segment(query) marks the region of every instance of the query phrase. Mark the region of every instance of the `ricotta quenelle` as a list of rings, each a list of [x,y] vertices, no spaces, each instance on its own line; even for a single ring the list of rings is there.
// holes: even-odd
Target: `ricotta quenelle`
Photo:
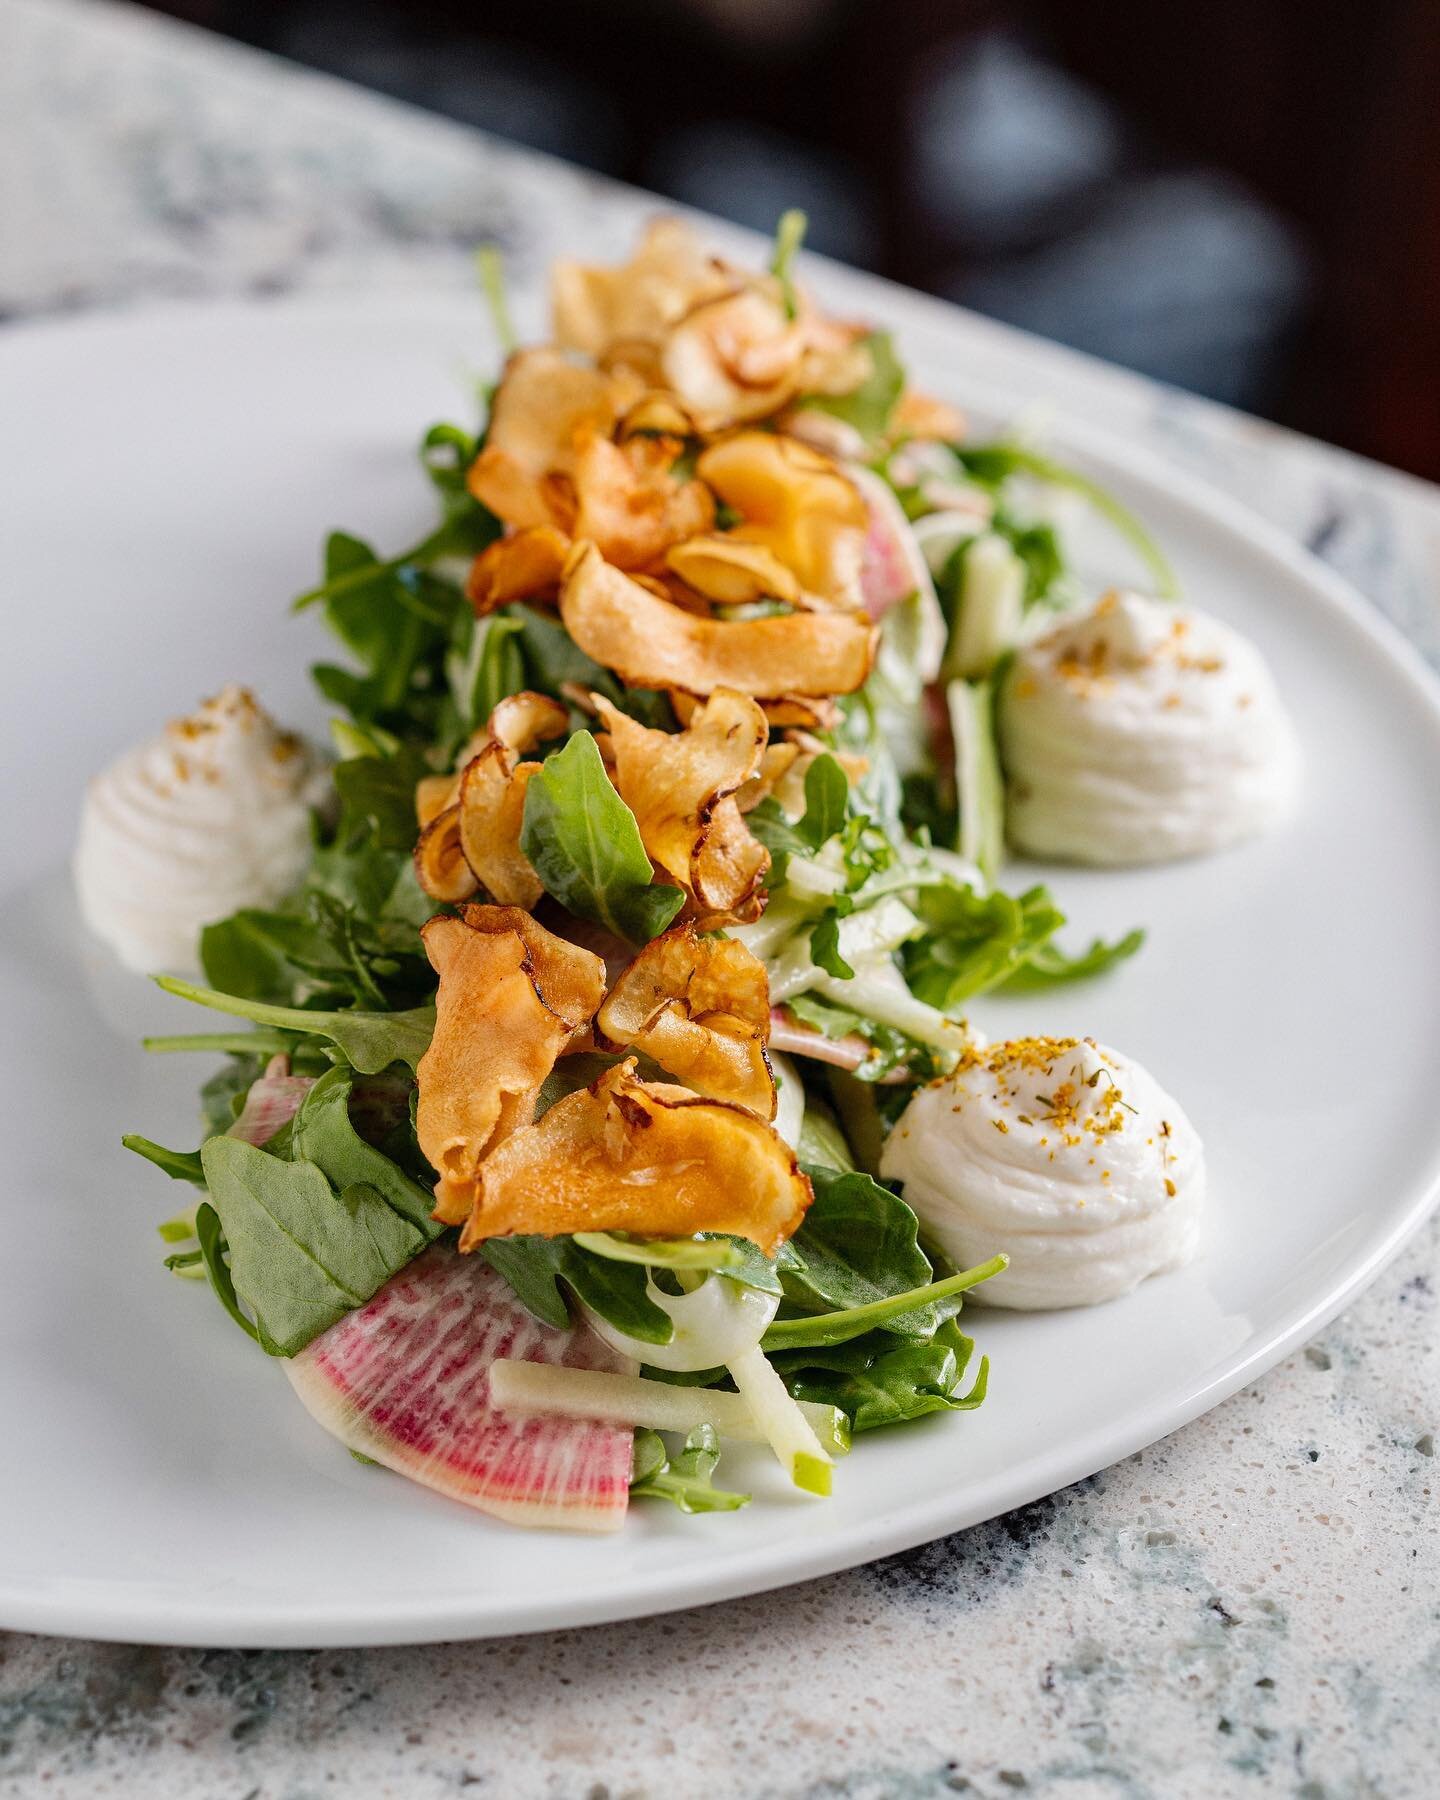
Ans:
[[[1260,651],[1244,636],[1208,615],[1129,593],[1110,592],[1086,615],[1067,621],[1021,650],[1006,685],[1001,712],[1001,747],[1008,780],[1007,831],[1016,847],[1033,855],[1109,865],[1147,863],[1212,851],[1262,832],[1288,810],[1298,785],[1299,757],[1295,736]]]
[[[74,876],[82,913],[89,927],[130,967],[144,971],[192,972],[196,969],[199,928],[246,906],[272,906],[298,886],[311,856],[311,809],[322,803],[330,785],[322,762],[300,737],[280,729],[247,689],[232,684],[184,719],[171,722],[160,736],[122,755],[89,783],[74,859]]]
[[[1206,1180],[1201,1140],[1181,1109],[1140,1065],[1089,1039],[1033,1038],[968,1050],[954,1072],[917,1091],[882,1150],[881,1175],[903,1185],[904,1197],[946,1256],[959,1267],[973,1266],[1004,1250],[1010,1268],[975,1291],[975,1299],[1010,1308],[1035,1309],[1091,1304],[1126,1293],[1149,1276],[1185,1264],[1196,1250]]]

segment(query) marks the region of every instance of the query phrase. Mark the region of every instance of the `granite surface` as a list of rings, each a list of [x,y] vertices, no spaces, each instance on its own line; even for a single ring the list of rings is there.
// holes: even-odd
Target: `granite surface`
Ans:
[[[961,1536],[785,1593],[648,1622],[485,1644],[382,1651],[198,1652],[0,1636],[0,1793],[305,1800],[324,1795],[660,1796],[917,1797],[947,1794],[1171,1797],[1245,1795],[1416,1800],[1440,1792],[1440,1549],[1433,1450],[1440,1421],[1440,1231],[1432,1223],[1348,1313],[1299,1354],[1189,1428],[1081,1485]],[[0,0],[0,314],[12,319],[179,297],[470,281],[469,247],[497,238],[522,290],[557,247],[612,249],[647,205],[641,196],[131,10],[71,0]],[[1344,573],[1429,654],[1440,660],[1440,498],[1419,483],[976,320],[961,331],[985,377],[1102,423],[1245,499]],[[835,278],[848,292],[894,307],[877,283]],[[919,326],[935,309],[916,300],[903,309]]]

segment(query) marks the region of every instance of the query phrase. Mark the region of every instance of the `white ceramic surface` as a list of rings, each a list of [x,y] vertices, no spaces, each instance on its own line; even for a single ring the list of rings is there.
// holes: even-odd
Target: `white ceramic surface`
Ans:
[[[427,499],[406,451],[431,417],[465,412],[464,366],[484,367],[493,349],[475,313],[452,299],[217,308],[17,330],[0,347],[5,653],[0,669],[0,740],[7,783],[0,879],[0,1000],[8,1020],[0,1229],[8,1280],[0,1327],[0,1626],[154,1641],[245,1644],[390,1642],[499,1633],[625,1617],[757,1590],[852,1564],[984,1519],[1108,1464],[1188,1420],[1274,1362],[1345,1304],[1426,1212],[1440,1177],[1440,1127],[1430,1094],[1440,1057],[1440,952],[1431,923],[1440,879],[1440,703],[1418,660],[1335,578],[1230,504],[1062,420],[1054,441],[1140,508],[1173,554],[1191,599],[1252,633],[1273,662],[1307,749],[1306,803],[1289,829],[1212,861],[1125,874],[1048,871],[1077,937],[1145,922],[1145,952],[1104,983],[976,1008],[988,1030],[1086,1031],[1134,1053],[1181,1099],[1210,1146],[1212,1201],[1201,1261],[1101,1310],[1034,1317],[968,1316],[994,1371],[985,1408],[861,1442],[823,1508],[784,1494],[761,1458],[733,1454],[726,1468],[757,1497],[742,1515],[696,1520],[639,1507],[622,1537],[604,1542],[511,1532],[351,1459],[317,1430],[203,1291],[165,1276],[152,1228],[175,1192],[118,1147],[126,1128],[182,1145],[194,1136],[194,1063],[143,1058],[132,1039],[194,1015],[120,972],[81,935],[62,868],[86,771],[226,679],[248,680],[280,715],[315,725],[303,669],[321,644],[311,622],[286,619],[285,597],[308,581],[324,528],[340,524],[394,547],[423,524]],[[1009,409],[934,341],[910,346],[917,369],[983,415]]]

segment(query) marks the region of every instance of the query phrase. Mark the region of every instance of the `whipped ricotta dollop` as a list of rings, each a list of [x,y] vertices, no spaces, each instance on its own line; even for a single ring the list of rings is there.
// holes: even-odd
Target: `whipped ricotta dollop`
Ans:
[[[272,906],[296,887],[305,871],[311,851],[311,809],[324,800],[329,781],[321,760],[298,736],[280,729],[247,689],[231,684],[186,718],[171,722],[160,736],[124,754],[92,780],[87,792],[74,859],[74,876],[82,913],[89,927],[132,969],[189,973],[196,969],[199,928],[244,906]]]
[[[1086,615],[1064,622],[1020,651],[1006,686],[1001,713],[1001,746],[1009,783],[1006,827],[1016,847],[1031,854],[1098,864],[1138,864],[1209,852],[1261,832],[1288,809],[1298,784],[1299,756],[1295,736],[1260,651],[1244,636],[1208,615],[1129,593],[1111,592]]]
[[[968,1050],[954,1073],[918,1090],[883,1146],[881,1174],[902,1184],[904,1197],[943,1252],[959,1267],[973,1266],[1002,1251],[1010,1257],[1010,1267],[975,1291],[975,1298],[1000,1306],[1034,1309],[1092,1304],[1124,1294],[1152,1275],[1187,1263],[1197,1245],[1205,1182],[1202,1142],[1181,1109],[1140,1065],[1089,1039],[1030,1038]]]

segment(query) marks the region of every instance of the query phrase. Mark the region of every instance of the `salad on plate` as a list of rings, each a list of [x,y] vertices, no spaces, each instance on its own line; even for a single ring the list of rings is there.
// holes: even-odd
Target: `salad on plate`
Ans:
[[[972,999],[1098,978],[1142,949],[1140,929],[1068,948],[1052,893],[1017,876],[1006,853],[1119,866],[1215,851],[1283,818],[1299,777],[1295,738],[1260,653],[1234,630],[1181,604],[1163,554],[1115,499],[1020,436],[977,444],[953,406],[914,390],[885,331],[825,315],[795,277],[803,219],[787,214],[763,272],[712,257],[685,224],[657,220],[624,266],[556,265],[551,342],[515,348],[494,263],[481,259],[507,356],[480,426],[436,424],[421,445],[439,516],[417,543],[394,554],[337,531],[309,593],[339,647],[312,675],[334,718],[328,751],[284,730],[236,684],[96,776],[74,858],[82,914],[124,961],[216,1017],[147,1049],[209,1056],[198,1145],[124,1141],[189,1194],[160,1230],[170,1271],[211,1289],[226,1323],[280,1363],[305,1408],[349,1450],[491,1515],[525,1525],[616,1529],[633,1497],[717,1513],[747,1504],[719,1466],[728,1443],[767,1445],[795,1495],[826,1496],[853,1438],[983,1403],[989,1366],[961,1322],[966,1299],[1024,1310],[1108,1301],[1195,1254],[1206,1180],[1201,1142],[1178,1103],[1132,1058],[1086,1037],[986,1038],[967,1021]],[[1093,590],[1066,549],[1075,512],[1103,528],[1149,588]]]

